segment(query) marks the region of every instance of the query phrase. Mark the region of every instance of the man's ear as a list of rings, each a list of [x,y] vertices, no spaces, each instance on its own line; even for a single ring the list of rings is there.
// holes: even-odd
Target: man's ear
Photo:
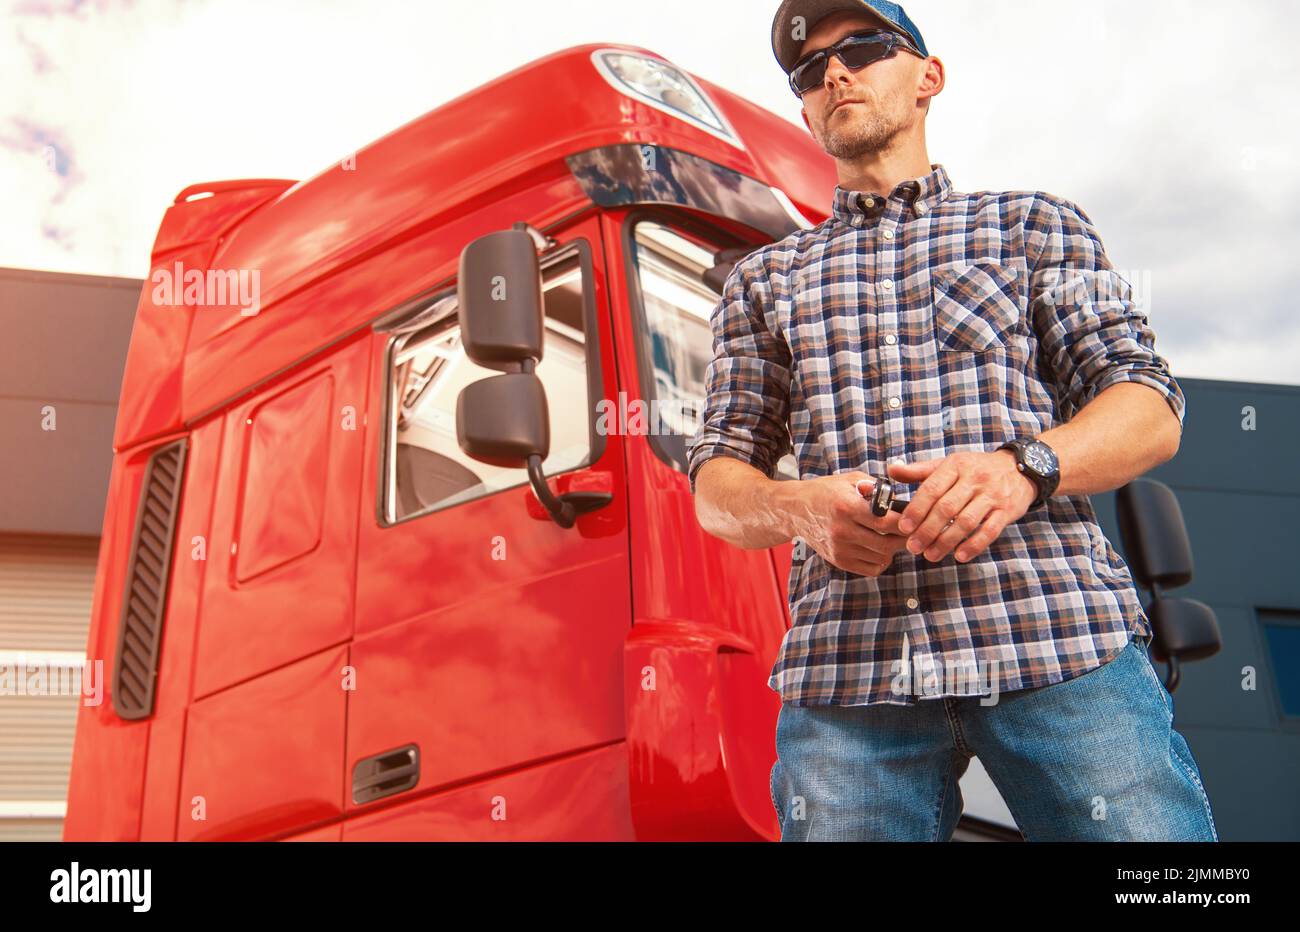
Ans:
[[[927,101],[938,94],[944,89],[946,77],[944,64],[940,59],[934,56],[929,56],[923,64],[923,69],[917,89],[918,102]]]

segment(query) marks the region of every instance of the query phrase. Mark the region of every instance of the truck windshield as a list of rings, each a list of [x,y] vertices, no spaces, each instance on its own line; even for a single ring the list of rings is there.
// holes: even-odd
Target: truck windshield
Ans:
[[[663,457],[685,471],[685,444],[698,428],[704,405],[708,364],[712,357],[712,335],[709,320],[721,297],[705,283],[705,273],[714,267],[717,247],[657,221],[644,219],[635,222],[631,236],[633,267],[640,294],[643,353],[641,390],[647,402],[658,401],[660,435],[651,434],[652,443]],[[795,457],[787,455],[778,462],[778,478],[798,478]]]

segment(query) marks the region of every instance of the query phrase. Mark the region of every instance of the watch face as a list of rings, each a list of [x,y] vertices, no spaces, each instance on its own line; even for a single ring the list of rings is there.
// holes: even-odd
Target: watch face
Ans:
[[[1024,461],[1027,466],[1039,474],[1045,476],[1050,475],[1057,470],[1058,464],[1055,452],[1048,446],[1040,442],[1033,442],[1024,447]]]

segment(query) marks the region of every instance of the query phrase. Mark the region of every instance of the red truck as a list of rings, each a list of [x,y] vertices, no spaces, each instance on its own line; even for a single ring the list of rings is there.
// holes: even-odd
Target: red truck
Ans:
[[[746,552],[706,535],[696,523],[684,462],[712,346],[708,320],[730,267],[746,253],[827,218],[835,166],[804,130],[640,47],[586,44],[541,58],[437,108],[304,183],[263,179],[200,184],[181,191],[162,219],[136,317],[121,394],[87,657],[103,660],[111,701],[79,709],[64,836],[66,840],[775,839],[778,833],[768,786],[779,700],[766,681],[787,627],[791,546]]]

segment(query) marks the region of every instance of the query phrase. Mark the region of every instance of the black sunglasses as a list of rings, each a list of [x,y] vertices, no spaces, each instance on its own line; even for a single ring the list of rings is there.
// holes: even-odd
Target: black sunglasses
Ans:
[[[816,51],[800,59],[789,72],[789,86],[798,97],[823,83],[829,58],[833,54],[850,70],[855,72],[872,63],[892,56],[899,47],[919,56],[924,57],[911,41],[899,33],[885,30],[873,30],[848,35],[830,46]]]

